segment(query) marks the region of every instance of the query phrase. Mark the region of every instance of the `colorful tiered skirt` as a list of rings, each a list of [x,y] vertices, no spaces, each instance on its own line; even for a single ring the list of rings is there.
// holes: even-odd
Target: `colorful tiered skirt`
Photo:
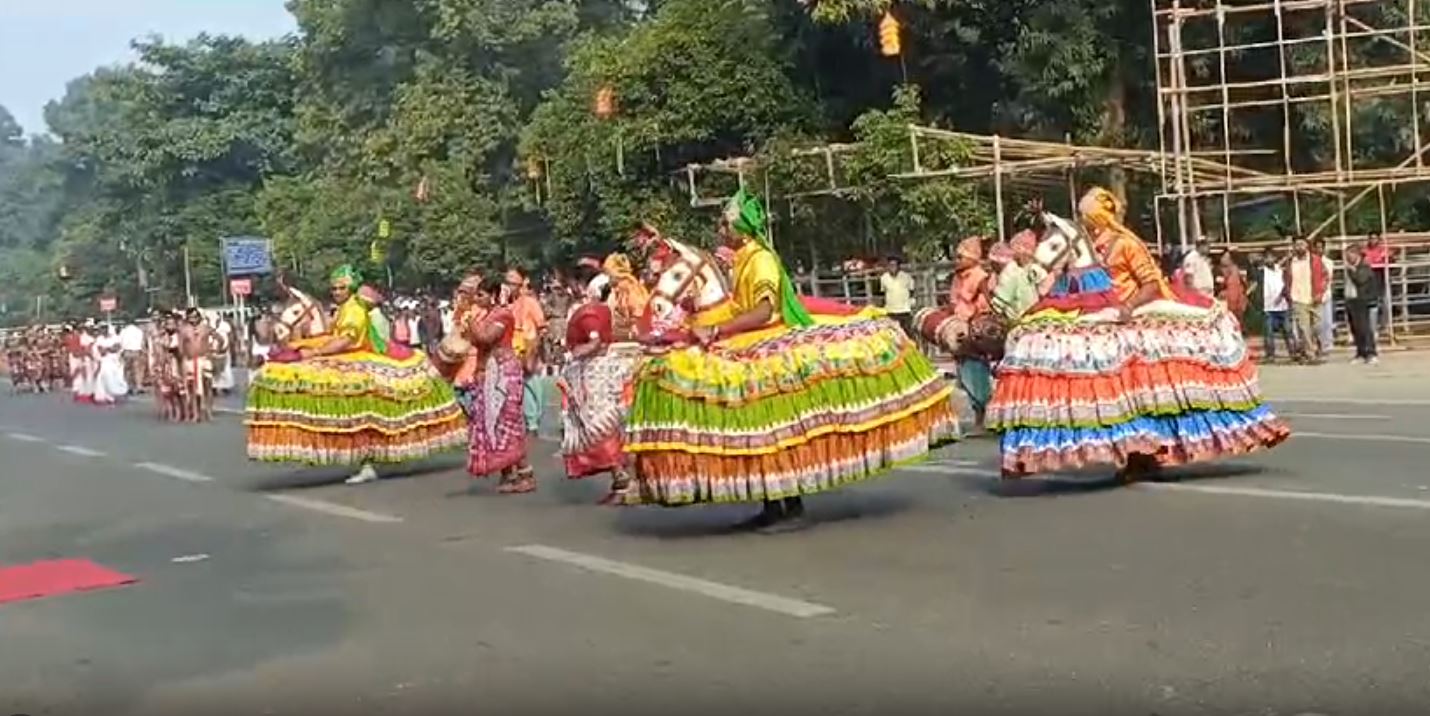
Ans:
[[[627,503],[677,505],[774,500],[824,491],[875,476],[898,465],[923,458],[934,445],[958,437],[958,425],[951,399],[952,389],[896,323],[887,318],[832,319],[825,324],[796,329],[779,327],[737,336],[705,349],[691,347],[645,358],[634,379],[634,396],[626,426],[626,451],[634,456],[635,478]]]
[[[249,457],[256,460],[327,465],[351,465],[405,462],[462,446],[467,442],[467,420],[454,398],[452,389],[421,352],[400,360],[369,352],[357,352],[293,362],[265,364],[251,381],[246,412]]]
[[[1037,306],[1010,331],[1005,356],[998,368],[994,396],[986,411],[988,428],[1001,432],[1001,469],[1006,478],[1106,464],[1126,467],[1130,456],[1143,454],[1161,465],[1177,465],[1242,454],[1274,446],[1289,437],[1289,429],[1262,401],[1256,374],[1235,318],[1219,303],[1198,309],[1164,300],[1126,324],[1094,311]]]
[[[562,395],[563,435],[562,450],[567,476],[576,479],[605,473],[625,468],[627,460],[624,450],[624,423],[628,408],[630,382],[641,357],[641,346],[633,343],[618,343],[610,346],[601,354],[582,359],[572,359],[562,370],[559,385]]]

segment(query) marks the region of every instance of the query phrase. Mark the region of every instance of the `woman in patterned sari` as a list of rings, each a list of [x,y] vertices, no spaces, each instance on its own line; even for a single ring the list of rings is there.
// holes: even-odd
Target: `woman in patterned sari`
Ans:
[[[585,301],[569,318],[566,337],[568,352],[559,381],[563,402],[563,456],[568,478],[577,479],[609,472],[612,476],[611,492],[600,503],[607,504],[620,501],[629,489],[630,481],[623,446],[623,424],[628,403],[628,385],[640,355],[640,346],[632,343],[613,343],[614,311],[607,303],[611,290],[610,282],[599,276],[589,284]]]
[[[536,490],[534,472],[527,462],[526,424],[523,411],[523,365],[514,351],[515,319],[509,310],[496,304],[503,285],[501,277],[491,277],[481,281],[474,294],[475,310],[466,321],[456,327],[474,350],[478,368],[465,385],[459,384],[458,389],[469,393],[470,416],[468,472],[475,477],[485,477],[498,472],[501,476],[498,491],[502,494],[520,494]]]

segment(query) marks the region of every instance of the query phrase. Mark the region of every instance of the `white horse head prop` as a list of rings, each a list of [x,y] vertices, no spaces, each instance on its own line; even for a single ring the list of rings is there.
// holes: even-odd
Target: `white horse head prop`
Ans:
[[[291,300],[281,313],[273,330],[275,338],[281,343],[287,343],[292,341],[324,334],[328,331],[328,319],[320,304],[315,300],[299,290],[289,287],[288,291],[291,296]]]
[[[1066,259],[1066,267],[1075,269],[1089,268],[1099,263],[1089,238],[1072,223],[1050,212],[1043,212],[1042,217],[1047,229],[1034,252],[1035,262],[1046,270],[1052,270]]]
[[[725,302],[732,293],[728,281],[712,253],[663,236],[660,240],[667,250],[656,257],[660,263],[658,280],[652,292],[651,305],[651,317],[658,322],[667,322],[676,318],[688,302],[696,312],[707,310]]]

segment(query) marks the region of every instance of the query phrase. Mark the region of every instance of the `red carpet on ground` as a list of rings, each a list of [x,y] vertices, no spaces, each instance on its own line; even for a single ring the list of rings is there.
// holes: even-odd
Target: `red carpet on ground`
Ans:
[[[92,590],[137,583],[137,578],[105,568],[91,561],[83,559],[61,559],[38,562],[32,564],[6,567],[0,567],[0,604],[17,601],[55,596],[72,592]]]

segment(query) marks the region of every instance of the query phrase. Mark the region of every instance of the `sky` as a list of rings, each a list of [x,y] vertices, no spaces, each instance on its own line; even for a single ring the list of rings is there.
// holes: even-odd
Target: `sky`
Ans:
[[[284,7],[284,0],[0,0],[0,103],[12,113],[28,134],[46,132],[42,111],[47,102],[62,96],[68,81],[103,65],[121,64],[135,58],[128,44],[134,38],[157,34],[171,42],[182,42],[202,32],[266,39],[295,31],[294,20]]]

